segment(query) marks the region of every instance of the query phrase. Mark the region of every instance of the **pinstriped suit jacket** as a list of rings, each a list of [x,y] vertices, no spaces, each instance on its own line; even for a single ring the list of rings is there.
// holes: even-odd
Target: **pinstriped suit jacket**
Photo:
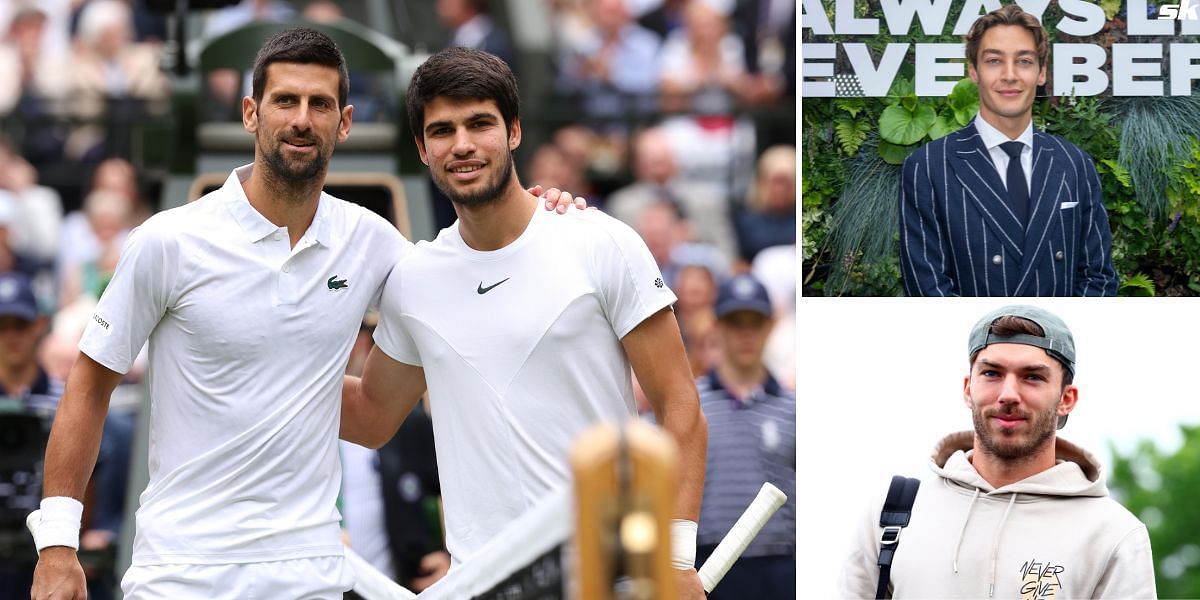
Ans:
[[[1111,235],[1096,168],[1088,155],[1061,137],[1034,131],[1029,223],[1019,223],[1007,205],[1006,189],[973,123],[917,150],[904,162],[900,195],[900,237],[901,267],[906,294],[913,296],[1115,296],[1119,283],[1111,259]]]

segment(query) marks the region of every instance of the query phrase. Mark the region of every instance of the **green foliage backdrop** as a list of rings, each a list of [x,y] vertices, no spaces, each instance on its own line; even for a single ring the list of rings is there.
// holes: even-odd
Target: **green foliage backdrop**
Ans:
[[[802,103],[801,136],[803,293],[807,295],[896,295],[901,293],[898,252],[898,185],[902,161],[915,149],[964,126],[978,111],[978,93],[970,79],[962,79],[947,98],[917,97],[913,90],[913,65],[906,62],[885,98],[805,98]],[[1072,141],[1095,160],[1114,238],[1113,259],[1121,280],[1120,295],[1200,295],[1200,94],[1176,97],[1129,97],[1039,98],[1034,105],[1035,126]],[[1120,33],[1122,2],[1103,3],[1110,24],[1092,38],[1069,38],[1073,42],[1094,43],[1108,48]],[[864,40],[877,62],[887,42],[961,42],[955,36],[877,36]],[[857,0],[859,14],[882,17],[878,3]],[[1042,21],[1056,23],[1061,12],[1053,2]],[[956,18],[962,3],[954,3],[949,23]],[[820,41],[850,41],[849,37],[835,36]],[[1173,41],[1196,41],[1195,35]]]
[[[1155,564],[1157,594],[1163,598],[1200,598],[1200,514],[1196,507],[1200,492],[1200,426],[1181,426],[1184,442],[1175,453],[1165,453],[1149,441],[1143,441],[1127,456],[1114,451],[1114,466],[1108,482],[1114,497],[1147,525]]]

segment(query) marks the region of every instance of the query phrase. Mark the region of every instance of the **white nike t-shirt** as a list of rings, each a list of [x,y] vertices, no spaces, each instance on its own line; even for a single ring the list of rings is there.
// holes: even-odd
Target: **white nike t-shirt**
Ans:
[[[474,251],[464,243],[456,224],[442,231],[435,241],[421,244],[394,269],[385,288],[375,338],[381,350],[397,361],[423,367],[428,384],[447,531],[447,548],[456,561],[465,561],[512,520],[552,490],[568,483],[567,453],[575,437],[593,423],[622,423],[635,414],[629,364],[619,340],[648,317],[675,302],[644,242],[628,226],[598,211],[574,211],[561,215],[538,209],[522,236],[504,248],[489,252]]]
[[[129,236],[116,270],[81,341],[80,350],[112,371],[124,373],[148,339],[150,400],[149,483],[137,510],[133,561],[134,565],[239,563],[342,555],[336,499],[341,482],[338,442],[343,372],[365,310],[378,300],[390,269],[413,246],[387,221],[359,206],[322,194],[313,222],[293,249],[286,229],[275,226],[250,205],[240,183],[250,175],[250,166],[237,169],[220,189],[190,204],[154,215]]]

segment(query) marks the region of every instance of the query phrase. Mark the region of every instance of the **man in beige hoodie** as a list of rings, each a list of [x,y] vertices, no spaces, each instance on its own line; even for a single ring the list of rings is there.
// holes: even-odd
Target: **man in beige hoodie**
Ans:
[[[1007,306],[984,316],[972,329],[969,340],[970,373],[964,378],[964,403],[971,412],[975,429],[948,435],[934,449],[931,466],[938,479],[922,483],[891,567],[889,593],[892,598],[972,597],[977,598],[1155,598],[1156,593],[1150,543],[1146,527],[1108,494],[1095,457],[1056,435],[1077,403],[1079,392],[1074,384],[1075,352],[1072,336],[1064,321],[1044,310],[1033,306]],[[864,518],[845,561],[839,581],[839,597],[874,597],[880,571],[878,559],[883,528],[879,526],[881,502]]]

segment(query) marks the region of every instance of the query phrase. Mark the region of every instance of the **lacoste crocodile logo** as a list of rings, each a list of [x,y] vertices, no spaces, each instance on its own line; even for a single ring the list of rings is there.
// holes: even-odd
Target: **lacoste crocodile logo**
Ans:
[[[327,285],[329,290],[335,291],[348,288],[349,286],[346,279],[337,279],[337,275],[335,275],[330,277],[327,281]]]
[[[477,293],[481,295],[486,293],[498,286],[509,280],[511,278],[505,278],[505,279],[486,287],[483,286],[481,281],[477,289]]]

